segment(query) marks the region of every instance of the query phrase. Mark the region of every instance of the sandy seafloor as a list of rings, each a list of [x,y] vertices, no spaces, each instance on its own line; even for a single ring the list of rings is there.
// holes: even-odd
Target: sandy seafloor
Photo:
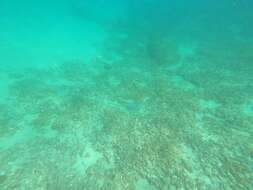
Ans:
[[[18,3],[3,1],[0,16],[0,190],[164,190],[252,190],[253,171],[253,38],[250,31],[252,15],[244,13],[245,24],[241,22],[225,25],[218,19],[208,24],[208,16],[198,20],[176,23],[170,29],[160,32],[151,27],[147,27],[148,21],[138,25],[138,20],[134,22],[106,22],[108,18],[98,19],[91,15],[73,14],[67,4],[54,4],[48,9],[47,4],[42,3],[34,7],[35,2],[30,6]],[[47,15],[44,11],[47,7]]]

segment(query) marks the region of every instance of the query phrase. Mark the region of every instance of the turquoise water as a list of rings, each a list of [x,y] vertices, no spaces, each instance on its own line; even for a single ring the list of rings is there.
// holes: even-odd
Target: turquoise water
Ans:
[[[0,190],[236,190],[253,190],[253,184],[253,11],[253,3],[249,0],[214,0],[200,1],[180,0],[175,2],[168,0],[129,0],[115,1],[91,0],[33,1],[1,0],[0,7]]]

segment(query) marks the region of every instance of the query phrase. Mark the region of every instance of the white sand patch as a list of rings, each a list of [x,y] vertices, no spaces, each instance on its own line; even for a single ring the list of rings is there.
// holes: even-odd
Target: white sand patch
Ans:
[[[251,102],[246,103],[243,108],[243,113],[248,116],[251,117],[253,117],[253,101],[249,101]]]
[[[181,146],[182,154],[183,158],[188,165],[192,168],[191,172],[187,172],[188,176],[194,181],[197,179],[201,179],[204,183],[210,185],[211,183],[211,181],[209,177],[205,175],[204,176],[204,172],[199,163],[200,163],[200,161],[198,157],[197,152],[194,152],[191,147],[190,147],[186,145],[182,144]]]
[[[74,166],[77,172],[84,174],[87,170],[89,168],[93,166],[97,163],[98,160],[102,158],[102,154],[94,150],[91,146],[92,145],[87,144],[82,154],[78,155],[77,154],[76,162]]]
[[[150,184],[149,183],[146,179],[139,179],[136,184],[135,186],[136,190],[156,190],[158,189]]]
[[[27,142],[32,139],[36,137],[37,134],[35,130],[29,126],[25,126],[27,127],[24,127],[14,134],[15,135],[5,137],[0,139],[0,149],[7,149],[12,147],[16,145],[17,144],[22,144]]]
[[[193,90],[196,89],[196,86],[190,82],[185,80],[184,78],[178,75],[174,76],[173,76],[171,80],[171,81],[175,86],[187,91],[189,90]]]
[[[213,100],[200,100],[200,104],[201,108],[206,109],[216,109],[221,106],[221,104]]]
[[[179,46],[178,51],[179,49],[179,54],[180,54],[182,58],[191,57],[189,56],[194,56],[196,53],[196,45],[193,45],[183,44]]]
[[[196,133],[200,134],[200,135],[202,138],[202,140],[207,141],[218,142],[218,136],[211,134],[205,127],[205,123],[204,119],[205,115],[203,112],[197,112],[196,115],[196,127],[198,128],[196,132]],[[209,115],[208,115],[209,117],[211,116]]]
[[[168,70],[174,70],[178,69],[184,65],[184,64],[188,64],[187,63],[186,59],[195,55],[196,53],[197,46],[194,44],[180,44],[177,51],[180,57],[180,61],[176,64],[169,66]]]

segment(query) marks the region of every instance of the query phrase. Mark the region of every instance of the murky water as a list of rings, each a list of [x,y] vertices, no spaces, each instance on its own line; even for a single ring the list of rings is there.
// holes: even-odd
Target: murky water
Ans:
[[[1,0],[0,6],[0,190],[7,190],[167,190],[182,189],[215,190],[249,190],[253,189],[253,41],[253,4],[250,0],[234,1],[200,1],[180,0],[176,2],[157,0],[134,0],[112,1],[93,0],[33,1]]]

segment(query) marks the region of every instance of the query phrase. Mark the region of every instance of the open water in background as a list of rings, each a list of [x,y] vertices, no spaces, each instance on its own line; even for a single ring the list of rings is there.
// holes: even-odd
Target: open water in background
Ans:
[[[153,190],[253,190],[253,35],[253,1],[247,0],[180,0],[176,1],[166,0],[92,0],[32,1],[0,0],[0,190]]]

